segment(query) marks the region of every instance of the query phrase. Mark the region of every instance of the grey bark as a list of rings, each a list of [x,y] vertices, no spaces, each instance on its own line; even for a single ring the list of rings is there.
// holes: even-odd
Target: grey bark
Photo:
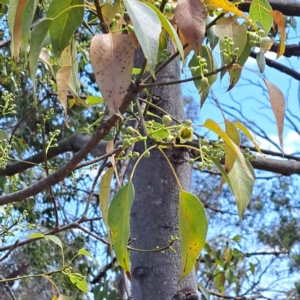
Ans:
[[[131,212],[131,237],[137,240],[130,245],[135,248],[148,249],[153,249],[157,246],[166,246],[171,235],[178,236],[178,213],[179,191],[174,177],[167,162],[158,150],[153,150],[149,159],[143,158],[137,168],[133,180],[135,191],[135,198]],[[187,287],[191,287],[197,291],[195,273],[191,274],[179,284],[178,282],[181,269],[181,261],[179,245],[179,240],[173,245],[177,252],[172,254],[169,250],[164,253],[154,252],[131,252],[131,259],[132,285],[132,293],[135,300],[148,300],[159,299],[168,300],[172,298],[178,290]],[[178,119],[184,120],[183,102],[180,85],[174,86],[166,86],[155,89],[154,95],[161,97],[161,102],[160,106]],[[187,152],[181,150],[179,151],[167,151],[166,153],[172,162],[173,166],[182,185],[183,189],[190,190],[191,166],[186,162],[189,156]],[[164,82],[179,79],[180,74],[179,61],[174,61],[157,77],[157,82]]]

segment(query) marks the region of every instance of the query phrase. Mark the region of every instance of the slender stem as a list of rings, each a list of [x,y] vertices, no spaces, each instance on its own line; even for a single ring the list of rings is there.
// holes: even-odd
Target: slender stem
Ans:
[[[158,149],[164,157],[168,163],[174,176],[177,183],[179,189],[182,190],[182,187],[180,182],[174,169],[170,161],[164,152],[159,146]]]
[[[158,146],[156,145],[154,145],[150,147],[145,150],[140,156],[137,160],[133,167],[130,177],[129,176],[129,181],[132,181],[132,179],[134,175],[135,170],[138,164],[145,154],[146,152],[151,150],[155,148],[156,147]]]
[[[205,76],[200,75],[195,77],[179,80],[168,82],[152,83],[148,84],[143,83],[138,87],[142,88],[155,87],[159,86],[163,86],[179,84],[192,81],[199,80],[203,78],[203,77],[207,77],[211,76],[228,69],[232,67],[236,61],[237,59],[235,56],[234,58],[230,63],[212,71],[204,75]]]

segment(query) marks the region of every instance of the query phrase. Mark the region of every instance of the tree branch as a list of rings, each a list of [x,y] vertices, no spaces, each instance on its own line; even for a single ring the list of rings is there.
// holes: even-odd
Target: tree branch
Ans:
[[[107,120],[102,122],[96,131],[94,135],[69,162],[48,177],[29,187],[25,189],[6,195],[0,197],[0,205],[21,201],[27,198],[35,195],[54,185],[65,178],[77,165],[83,158],[93,150],[104,137],[108,134],[110,129],[117,123],[120,118],[119,114],[114,114]],[[134,84],[132,83],[129,91],[124,98],[123,102],[119,108],[120,113],[123,114],[126,110],[130,103],[134,97],[134,95],[138,93],[138,90]]]
[[[300,2],[296,0],[268,0],[269,3],[273,9],[273,10],[277,10],[281,12],[283,14],[287,16],[300,16]],[[245,12],[248,12],[252,1],[248,1],[244,3],[239,5],[238,6],[239,9]]]
[[[275,68],[275,69],[280,71],[294,78],[299,81],[300,81],[300,73],[288,67],[273,60],[269,58],[265,57],[266,63],[269,67]],[[250,56],[251,57],[255,59],[256,59],[256,55],[258,54],[253,51],[251,51]]]
[[[285,45],[285,53],[284,51],[283,56],[288,57],[288,58],[294,56],[299,57],[300,55],[300,45],[298,44],[295,44],[291,45]],[[280,46],[280,44],[275,42],[272,46],[269,51],[271,51],[277,53]]]

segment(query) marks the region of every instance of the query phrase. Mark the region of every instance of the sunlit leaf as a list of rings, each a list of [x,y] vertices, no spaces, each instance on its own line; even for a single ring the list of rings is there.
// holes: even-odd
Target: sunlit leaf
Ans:
[[[270,13],[272,12],[272,8],[268,2],[267,0],[253,0],[251,3],[249,11],[249,17],[254,21],[261,23],[266,33],[267,34],[268,34],[272,25],[272,17]]]
[[[210,119],[207,119],[203,126],[213,131],[214,132],[223,139],[226,144],[231,147],[231,149],[235,152],[237,156],[240,160],[244,170],[249,177],[253,179],[253,177],[246,164],[245,158],[244,157],[239,148],[228,136],[216,122]]]
[[[204,39],[205,33],[207,14],[207,10],[205,6],[201,1],[197,0],[180,0],[177,5],[175,9],[174,19],[178,27],[186,42],[194,50],[196,54],[199,54],[203,39]]]
[[[43,234],[39,233],[34,233],[32,234],[31,235],[30,233],[29,238],[44,238],[45,236]]]
[[[204,3],[215,7],[223,9],[225,11],[234,13],[237,16],[243,18],[250,24],[255,27],[255,26],[244,13],[237,8],[234,4],[227,0],[204,0]]]
[[[66,48],[70,41],[74,31],[82,23],[84,12],[84,0],[63,0],[65,1],[57,0],[52,0],[46,15],[48,19],[53,19],[54,21],[50,27],[49,31],[51,39],[52,44],[52,48],[56,56],[60,57],[61,52]]]
[[[177,49],[183,61],[184,61],[184,56],[183,47],[179,38],[176,31],[175,31],[174,27],[170,24],[169,20],[165,17],[166,16],[159,11],[155,6],[147,2],[144,4],[146,4],[154,10],[159,18],[163,27],[166,30]]]
[[[117,34],[110,34],[99,34],[94,36],[91,43],[90,50],[91,61],[94,71],[97,84],[107,106],[113,112],[118,113],[118,109],[125,95],[131,81],[131,73],[133,65],[134,55],[134,42],[131,35]]]
[[[96,261],[95,257],[91,255],[88,251],[84,249],[80,249],[78,252],[78,254],[86,256],[91,258]]]
[[[69,273],[67,274],[70,280],[77,288],[86,293],[88,293],[88,285],[86,280],[84,276],[78,273]]]
[[[237,202],[238,210],[240,218],[242,218],[243,214],[251,199],[252,195],[254,180],[255,175],[254,172],[253,168],[250,163],[246,160],[247,166],[252,175],[251,179],[245,172],[240,160],[236,158],[234,165],[228,175],[229,178],[232,185],[233,193]]]
[[[267,80],[264,77],[263,79],[267,87],[270,99],[272,109],[275,116],[276,121],[277,125],[279,140],[282,151],[283,149],[283,133],[284,125],[285,105],[285,101],[284,96],[280,89],[272,83]]]
[[[237,128],[234,123],[226,119],[225,120],[225,126],[226,130],[225,131],[228,137],[239,147],[240,145],[240,136],[238,132]],[[225,169],[226,173],[229,173],[237,157],[236,153],[235,152],[230,146],[226,144],[225,147]]]
[[[274,21],[278,27],[280,34],[280,43],[277,54],[277,59],[281,56],[282,56],[285,51],[285,47],[286,31],[286,26],[285,17],[280,11],[276,10],[270,13],[273,17]]]
[[[155,78],[155,66],[158,52],[159,44],[159,36],[161,32],[161,23],[156,13],[148,6],[146,4],[136,0],[124,0],[124,4],[134,27],[135,33],[144,54],[147,59],[147,64],[150,72]]]
[[[130,236],[130,229],[129,220],[131,207],[134,199],[134,188],[130,180],[127,184],[120,188],[120,189],[115,195],[110,205],[108,213],[108,223],[112,236],[116,257],[120,265],[123,269],[129,278],[131,277],[130,272],[130,263],[129,256],[127,248],[127,244]]]
[[[254,145],[257,151],[262,155],[263,155],[263,154],[260,149],[258,144],[254,138],[251,133],[243,124],[239,122],[235,122],[236,127],[242,131],[249,139]]]
[[[99,104],[103,102],[103,98],[98,96],[90,96],[88,97],[87,97],[86,101],[88,106],[98,105]]]
[[[196,260],[199,255],[205,244],[208,226],[208,222],[205,211],[204,207],[198,198],[194,195],[181,189],[179,197],[179,230],[181,245],[181,256],[182,262],[181,273],[180,277],[181,279],[188,275],[193,269],[195,265]]]
[[[63,247],[62,244],[61,240],[56,236],[54,235],[44,235],[44,238],[49,240],[53,242],[59,246],[61,248]]]
[[[114,173],[114,168],[112,167],[108,169],[107,169],[101,179],[99,191],[99,203],[102,214],[103,221],[107,229],[109,229],[108,222],[108,211],[110,196],[111,184],[111,180]]]

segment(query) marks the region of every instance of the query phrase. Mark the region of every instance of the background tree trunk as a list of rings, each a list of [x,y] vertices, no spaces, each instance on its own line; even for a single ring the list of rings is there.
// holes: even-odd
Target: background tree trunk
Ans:
[[[136,194],[131,213],[131,236],[137,240],[131,245],[136,248],[147,249],[152,249],[158,246],[166,246],[171,235],[178,237],[178,210],[179,190],[174,177],[167,162],[158,150],[153,150],[149,159],[143,158],[137,168],[133,180]],[[181,269],[181,262],[179,244],[179,240],[173,245],[177,253],[171,253],[168,249],[165,253],[155,252],[131,252],[132,276],[132,293],[135,300],[150,300],[157,299],[164,300],[171,299],[177,291],[185,287],[191,287],[197,291],[196,285],[195,274],[191,274],[179,284],[178,281]],[[160,87],[154,90],[154,95],[161,97],[159,106],[180,120],[184,120],[183,100],[180,85]],[[190,186],[191,172],[191,167],[187,161],[189,157],[187,152],[182,150],[165,151],[173,165],[179,179],[182,184],[183,189],[189,190]],[[175,60],[164,69],[158,76],[157,81],[162,82],[179,79],[180,75],[179,62]]]

